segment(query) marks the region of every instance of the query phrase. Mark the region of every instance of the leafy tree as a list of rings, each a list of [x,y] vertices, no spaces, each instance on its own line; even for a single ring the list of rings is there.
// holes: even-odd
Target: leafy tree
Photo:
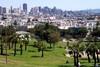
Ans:
[[[43,41],[39,39],[37,39],[36,45],[38,48],[39,53],[41,50],[42,54],[41,57],[44,57],[44,51],[46,48],[46,42]]]
[[[53,37],[56,33],[59,38],[59,35],[57,34],[58,30],[57,31],[58,28],[52,25],[50,25],[47,23],[43,25],[39,25],[35,27],[35,35],[37,36],[42,40],[44,40],[48,43],[50,43],[50,46],[52,42],[54,45],[54,42],[52,38],[53,38],[52,35]],[[57,39],[56,38],[56,40],[57,40]],[[52,41],[51,42],[51,40],[52,40]]]
[[[53,50],[56,42],[57,43],[60,39],[60,37],[59,33],[52,31],[52,33],[50,33],[49,37],[49,41],[47,41],[51,44],[52,42],[53,46]]]
[[[66,32],[67,35],[71,35],[73,38],[77,38],[75,37],[80,36],[81,38],[85,38],[88,32],[89,31],[85,28],[70,28],[72,29],[69,28]]]
[[[95,30],[90,34],[93,36],[100,37],[100,28],[96,30]]]

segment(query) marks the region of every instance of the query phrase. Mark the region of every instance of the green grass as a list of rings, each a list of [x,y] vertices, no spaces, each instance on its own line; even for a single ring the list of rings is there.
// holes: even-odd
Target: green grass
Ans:
[[[13,56],[13,49],[9,50],[8,51],[8,63],[5,62],[5,55],[0,55],[0,67],[74,67],[73,64],[73,58],[69,58],[64,56],[64,54],[68,53],[64,50],[64,46],[67,44],[63,42],[56,43],[58,44],[56,45],[54,50],[52,49],[48,49],[44,51],[44,55],[43,59],[41,56],[41,52],[38,52],[37,48],[33,46],[34,42],[34,40],[33,40],[29,43],[27,51],[24,50],[24,46],[23,49],[23,55],[20,55],[20,50],[19,52],[20,48],[19,50],[19,44],[17,47],[17,51],[18,49],[17,54],[16,56]],[[92,63],[88,64],[90,63],[87,63],[87,60],[80,59],[81,64],[82,62],[82,67],[93,67],[93,60]],[[66,64],[66,60],[70,61],[69,62],[69,64]],[[47,44],[48,46],[49,48],[49,44]],[[60,48],[61,45],[62,48]],[[4,52],[5,54],[5,51]]]

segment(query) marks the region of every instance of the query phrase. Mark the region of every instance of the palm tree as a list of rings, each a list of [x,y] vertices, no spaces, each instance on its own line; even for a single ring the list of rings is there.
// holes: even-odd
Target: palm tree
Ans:
[[[97,50],[96,55],[97,53],[97,62],[100,62],[99,58],[99,54],[98,56],[100,48],[100,44],[97,44],[98,49]]]
[[[20,55],[24,54],[23,53],[23,48],[22,50],[23,45],[21,44],[20,43],[20,47],[21,51],[20,49]]]
[[[94,39],[93,38],[91,35],[88,35],[86,38],[88,42],[86,45],[86,51],[88,59],[88,63],[92,62],[91,61],[90,58],[91,46],[90,42]]]
[[[1,51],[1,55],[3,55],[3,38],[4,37],[0,36],[0,41]]]
[[[22,49],[24,42],[24,38],[23,37],[19,37],[18,35],[18,42],[20,45],[20,55],[24,54],[23,53],[23,47]]]
[[[18,41],[18,36],[16,35],[14,35],[14,40],[13,38],[14,46],[14,57],[16,54],[16,45]]]
[[[77,62],[76,57],[76,48],[77,50],[76,44],[70,44],[69,46],[68,44],[68,49],[69,47],[70,51],[71,49],[74,54],[73,59],[74,57],[74,66],[78,65],[75,63]]]
[[[94,67],[96,66],[96,54],[94,53],[97,53],[97,59],[99,63],[98,51],[98,47],[97,42],[99,35],[98,33],[100,32],[98,32],[100,23],[99,20],[96,24],[96,28],[93,30],[92,34],[94,38],[94,44],[92,44],[93,46],[93,55],[94,63]]]
[[[77,56],[77,67],[78,67],[79,58],[78,60],[79,53],[84,51],[85,49],[85,45],[81,44],[83,42],[83,38],[82,38],[79,36],[76,37],[77,41],[76,47],[77,47],[76,51],[78,52],[76,52],[77,54],[76,58]]]
[[[11,37],[10,34],[7,38],[7,41],[9,49],[10,51],[11,47],[10,43],[11,41]]]
[[[27,46],[29,42],[29,36],[27,35],[25,35],[25,52],[27,50]]]

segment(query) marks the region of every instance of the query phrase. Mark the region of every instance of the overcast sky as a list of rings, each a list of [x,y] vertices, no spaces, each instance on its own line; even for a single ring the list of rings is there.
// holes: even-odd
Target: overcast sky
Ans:
[[[27,3],[28,7],[29,10],[31,7],[39,6],[43,7],[46,6],[51,7],[51,8],[55,6],[60,9],[65,10],[78,10],[91,9],[95,9],[100,8],[100,0],[0,0],[0,6],[6,7],[10,8],[10,6],[16,7],[20,7],[21,5],[21,8],[23,3]]]

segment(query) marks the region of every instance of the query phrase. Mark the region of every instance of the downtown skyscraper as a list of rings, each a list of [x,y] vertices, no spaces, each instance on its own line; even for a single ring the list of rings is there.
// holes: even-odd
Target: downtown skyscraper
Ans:
[[[23,11],[26,12],[27,12],[27,4],[25,2],[23,5]]]

